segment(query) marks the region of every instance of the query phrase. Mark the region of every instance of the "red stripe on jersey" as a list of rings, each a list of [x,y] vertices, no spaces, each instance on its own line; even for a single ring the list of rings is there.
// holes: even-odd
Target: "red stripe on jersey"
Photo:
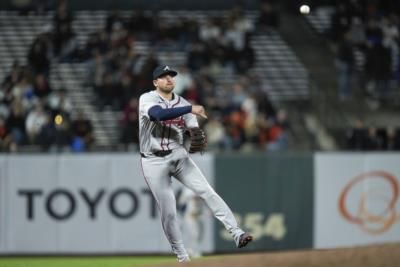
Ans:
[[[176,119],[171,120],[168,124],[169,126],[168,138],[167,149],[169,149],[170,140],[171,126],[172,122]],[[181,98],[182,97],[178,96],[178,99],[176,103],[174,104],[173,104],[171,108],[173,108],[180,103]]]

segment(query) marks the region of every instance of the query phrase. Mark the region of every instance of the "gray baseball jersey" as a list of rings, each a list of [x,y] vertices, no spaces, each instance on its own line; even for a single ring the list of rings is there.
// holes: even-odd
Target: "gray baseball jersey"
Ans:
[[[171,101],[164,99],[155,91],[151,91],[142,95],[139,100],[139,132],[141,159],[143,174],[146,181],[158,205],[161,216],[162,225],[166,236],[171,245],[172,250],[177,256],[179,262],[189,261],[189,256],[184,246],[176,209],[176,202],[171,179],[173,177],[190,189],[197,195],[203,199],[216,218],[222,222],[225,227],[232,235],[238,246],[240,236],[245,232],[240,229],[232,212],[228,206],[209,184],[207,180],[191,158],[183,146],[183,135],[185,127],[194,127],[198,126],[197,118],[192,114],[186,114],[171,120],[161,121],[151,120],[148,112],[151,107],[158,105],[164,108],[171,108],[190,105],[188,101],[175,94]],[[168,154],[164,154],[160,157],[159,151],[168,151]]]
[[[151,121],[147,111],[152,107],[158,105],[164,108],[170,108],[187,106],[191,105],[187,100],[175,94],[171,102],[163,98],[154,90],[144,94],[140,97],[139,104],[139,129],[140,151],[145,155],[155,151],[175,149],[183,145],[183,135],[185,128],[199,127],[195,115],[190,113],[171,120],[163,121]]]

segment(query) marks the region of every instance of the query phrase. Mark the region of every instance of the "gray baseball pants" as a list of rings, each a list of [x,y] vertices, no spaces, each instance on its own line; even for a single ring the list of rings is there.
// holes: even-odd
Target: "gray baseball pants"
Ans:
[[[172,186],[172,177],[174,177],[194,192],[205,201],[206,205],[209,207],[216,218],[223,223],[224,227],[230,232],[236,241],[240,235],[244,233],[238,226],[237,222],[231,210],[221,197],[215,191],[210,185],[198,167],[188,155],[188,153],[183,147],[172,150],[171,154],[164,157],[150,156],[142,157],[142,165],[144,177],[158,205],[161,215],[162,225],[166,236],[172,248],[172,250],[177,256],[179,260],[188,256],[182,240],[182,236],[177,216],[175,195]]]

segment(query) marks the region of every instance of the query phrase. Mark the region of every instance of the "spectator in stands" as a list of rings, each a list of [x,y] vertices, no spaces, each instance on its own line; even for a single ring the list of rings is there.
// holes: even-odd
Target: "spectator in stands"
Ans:
[[[277,124],[272,124],[269,130],[268,140],[267,145],[267,150],[269,151],[273,151],[282,150],[287,148],[287,137],[285,132],[281,126]]]
[[[75,48],[76,43],[73,39],[74,35],[72,27],[72,22],[73,18],[71,13],[68,7],[68,0],[59,0],[56,12],[53,19],[54,27],[53,39],[54,55],[62,57],[60,58],[65,59]]]
[[[43,126],[47,124],[49,120],[49,116],[48,114],[44,109],[42,103],[38,102],[34,108],[28,114],[26,119],[25,126],[28,137],[29,144],[38,144],[38,139],[43,127]]]
[[[131,98],[124,110],[123,117],[121,123],[122,128],[121,126],[122,131],[120,141],[124,144],[126,149],[128,149],[132,145],[137,146],[138,144],[138,131],[139,127],[138,114],[138,98]]]
[[[252,21],[247,17],[246,17],[243,9],[241,6],[237,5],[230,12],[230,16],[234,23],[236,29],[237,29],[242,32],[243,32],[247,35],[251,34],[254,30],[254,25]]]
[[[184,48],[182,48],[186,51],[189,44],[193,43],[194,41],[198,39],[199,24],[196,20],[195,18],[189,17],[184,17],[182,20],[183,35],[181,35],[181,39],[182,37],[185,43],[186,41]]]
[[[227,137],[225,129],[222,123],[221,124],[221,119],[220,115],[216,114],[211,115],[213,116],[209,116],[209,118],[207,122],[204,127],[204,131],[205,131],[207,137],[208,149],[211,150],[217,150],[221,148],[228,148],[229,144],[229,139],[227,139]]]
[[[234,17],[231,17],[228,21],[224,31],[223,38],[223,43],[222,43],[224,50],[223,49],[225,56],[225,65],[227,63],[233,66],[237,71],[236,67],[236,63],[238,60],[238,55],[243,48],[244,48],[245,36],[245,32],[244,32],[240,29],[236,28],[235,25]]]
[[[123,23],[118,22],[114,22],[110,34],[109,32],[110,49],[111,52],[122,53],[126,53],[127,49],[133,40],[129,33],[125,27]]]
[[[237,73],[245,73],[250,70],[251,67],[253,67],[255,60],[255,53],[253,48],[250,43],[250,39],[247,35],[246,37],[245,44],[244,48],[240,51],[239,50],[236,65]]]
[[[399,151],[400,149],[400,130],[393,127],[388,127],[386,131],[387,131],[387,135],[386,150],[393,151]]]
[[[192,86],[192,85],[194,81],[191,73],[187,67],[185,66],[181,66],[179,69],[178,67],[179,75],[176,76],[175,80],[176,86],[175,84],[174,92],[179,95],[180,95],[187,89]]]
[[[7,75],[5,77],[1,84],[2,98],[3,101],[10,101],[10,100],[9,96],[11,91],[15,84],[19,82],[22,77],[24,73],[24,69],[23,68],[19,63],[18,61],[14,61],[12,67],[11,72]]]
[[[139,98],[139,93],[134,83],[132,73],[127,70],[123,70],[125,71],[122,71],[122,75],[121,80],[119,86],[121,91],[120,102],[121,108],[124,108],[127,104],[131,98]]]
[[[23,145],[27,142],[25,126],[25,116],[23,107],[21,103],[17,101],[16,101],[12,103],[11,108],[10,114],[7,119],[6,122],[6,126],[8,130],[10,137],[11,146],[13,151],[17,150],[19,146]]]
[[[159,65],[159,60],[152,50],[144,61],[142,67],[140,71],[140,76],[142,80],[140,87],[139,85],[140,90],[149,90],[149,88],[153,88],[153,82],[151,78],[151,74],[154,69]]]
[[[40,147],[42,152],[46,152],[50,150],[50,148],[54,145],[56,137],[56,129],[53,121],[50,114],[46,112],[46,119],[40,130],[39,134],[37,135],[36,142]]]
[[[216,94],[215,82],[213,80],[210,76],[203,74],[204,75],[199,75],[198,81],[197,82],[199,87],[200,97],[200,104],[206,107],[207,110],[211,110],[214,112],[219,110],[221,105],[219,104],[219,100]]]
[[[268,1],[262,1],[261,4],[260,9],[260,13],[256,23],[258,30],[266,32],[270,31],[270,30],[278,27],[279,25],[279,16],[274,5]]]
[[[346,4],[346,3],[340,1],[337,6],[335,13],[332,15],[331,22],[331,31],[330,36],[331,34],[331,39],[335,42],[339,42],[341,41],[343,36],[349,29],[351,25],[351,14]]]
[[[94,59],[87,62],[88,73],[87,82],[90,85],[95,87],[95,91],[97,91],[96,88],[103,85],[103,79],[105,74],[107,70],[107,57],[98,51],[96,51],[94,57],[95,55]]]
[[[25,0],[21,1],[13,0],[13,1],[6,2],[12,5],[11,6],[11,7],[19,12],[20,15],[27,15],[31,14],[42,15],[52,7],[52,0]]]
[[[392,58],[390,49],[384,46],[383,45],[381,39],[375,43],[373,42],[369,42],[366,57],[366,63],[365,67],[366,75],[368,78],[367,88],[368,92],[372,94],[372,96],[380,99],[384,99],[387,97],[389,89],[389,80],[392,76]]]
[[[110,34],[116,27],[120,27],[124,26],[124,21],[120,14],[121,13],[117,10],[114,10],[107,16],[105,26],[105,30]]]
[[[290,126],[288,121],[287,112],[282,109],[278,111],[276,119],[269,130],[269,138],[267,146],[267,150],[272,151],[280,150],[284,150],[288,148],[288,134],[287,132]]]
[[[245,129],[245,120],[246,116],[242,110],[237,110],[232,112],[225,116],[224,121],[224,125],[227,130],[227,139],[225,143],[223,144],[225,145],[224,149],[228,149],[239,150],[242,146],[246,140]]]
[[[393,127],[381,128],[377,128],[372,126],[368,127],[364,127],[363,123],[359,120],[355,123],[355,127],[351,130],[347,136],[348,148],[352,150],[375,151],[390,150],[388,151],[400,150],[400,130]]]
[[[391,15],[391,16],[382,18],[382,23],[383,41],[383,45],[391,50],[391,54],[393,54],[396,59],[399,52],[399,43],[400,39],[399,28],[399,17],[395,15]]]
[[[47,36],[43,34],[36,37],[29,50],[28,57],[28,62],[33,71],[34,74],[44,74],[47,76],[49,72],[50,63],[49,50],[49,42]]]
[[[243,104],[248,98],[249,97],[248,92],[244,89],[242,84],[240,83],[235,83],[232,88],[232,92],[230,101],[231,107],[231,109],[235,110],[237,109],[241,109]]]
[[[188,49],[189,49],[187,57],[187,65],[190,69],[192,71],[198,71],[209,62],[209,59],[207,54],[206,47],[203,43],[199,41],[196,41],[190,45]]]
[[[82,110],[78,110],[76,118],[72,120],[71,126],[72,136],[72,151],[76,152],[89,151],[91,148],[94,142],[93,127],[91,122],[85,115]]]
[[[72,137],[70,121],[69,116],[64,115],[63,113],[59,113],[61,114],[57,114],[54,118],[54,143],[56,147],[57,151],[61,152],[70,151],[70,146],[72,141]]]
[[[10,112],[10,110],[8,104],[5,102],[3,102],[3,95],[1,91],[0,92],[0,116],[4,118],[7,118]]]
[[[198,88],[198,83],[195,81],[193,81],[182,93],[181,95],[192,104],[196,104],[200,103],[201,99],[201,94],[199,86]]]
[[[241,106],[241,108],[245,114],[246,115],[245,122],[245,128],[246,140],[250,141],[253,140],[257,133],[256,134],[257,129],[256,125],[257,117],[257,112],[258,108],[257,106],[257,102],[253,95],[249,95],[243,102]]]
[[[120,105],[119,98],[121,96],[120,87],[116,86],[116,82],[114,80],[112,73],[106,73],[104,77],[103,78],[102,86],[96,87],[95,89],[97,93],[98,97],[98,107],[102,110],[107,106],[112,108],[114,110],[118,110],[120,109]]]
[[[200,25],[199,30],[199,38],[203,43],[208,44],[218,42],[222,37],[222,32],[219,21],[217,18],[209,18]]]
[[[257,131],[257,136],[254,137],[254,142],[258,145],[261,150],[266,150],[268,143],[270,139],[270,131],[269,133],[270,127],[270,122],[266,117],[261,114],[260,113],[257,117],[256,122]]]
[[[378,18],[377,17],[369,18],[369,19],[367,23],[366,33],[367,39],[371,44],[374,44],[381,43],[383,39],[383,32],[381,27],[380,26],[380,22]]]
[[[36,74],[35,80],[33,92],[35,96],[41,99],[47,98],[47,96],[49,96],[51,94],[52,90],[46,78],[43,74],[38,74],[37,76]]]
[[[67,92],[65,88],[62,88],[58,90],[53,92],[52,93],[48,99],[48,105],[50,108],[52,112],[53,117],[54,117],[59,114],[65,115],[65,116],[69,117],[72,111],[72,102],[70,98],[68,97]]]
[[[132,34],[137,36],[145,40],[149,38],[149,34],[154,33],[155,25],[153,14],[149,13],[146,13],[141,10],[133,11],[131,16],[128,22],[128,28]]]
[[[10,91],[9,101],[12,102],[17,101],[21,101],[24,108],[24,109],[28,110],[32,108],[36,100],[35,97],[34,92],[34,88],[31,81],[31,77],[29,73],[25,72],[24,73],[21,79],[13,87],[11,93]]]
[[[255,94],[255,98],[257,102],[258,112],[268,118],[274,118],[276,115],[276,111],[274,106],[269,98],[268,94],[264,92],[259,89],[258,89],[253,93]]]
[[[141,64],[145,58],[145,56],[137,52],[136,47],[133,43],[129,48],[128,54],[124,61],[122,65],[124,69],[124,72],[128,73],[131,75],[135,76],[139,74],[141,70],[140,68],[142,67]]]
[[[351,95],[352,91],[352,83],[354,67],[354,56],[353,47],[350,41],[350,36],[347,32],[343,37],[343,38],[339,45],[337,53],[336,58],[335,64],[337,69],[338,75],[338,88],[339,98],[341,101],[349,99]]]
[[[5,121],[3,117],[1,115],[0,117],[0,152],[7,151],[9,146],[9,138],[8,129],[7,129]]]
[[[347,147],[351,150],[364,150],[367,136],[367,133],[364,127],[364,123],[359,119],[358,118],[355,122],[354,127],[348,131],[346,135],[347,143]]]
[[[364,150],[371,151],[378,150],[382,149],[382,141],[379,137],[377,133],[377,129],[376,128],[371,126],[367,130],[367,135],[365,140],[364,149]]]
[[[356,47],[360,49],[364,49],[366,41],[366,32],[364,23],[363,23],[361,18],[357,17],[353,17],[351,23],[349,30],[350,39],[352,44]]]

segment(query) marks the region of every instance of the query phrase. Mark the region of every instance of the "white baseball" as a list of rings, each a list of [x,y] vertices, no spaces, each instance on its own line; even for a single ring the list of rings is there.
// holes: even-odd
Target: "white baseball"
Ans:
[[[310,12],[310,7],[307,5],[304,5],[300,6],[300,13],[303,14],[309,14]]]

